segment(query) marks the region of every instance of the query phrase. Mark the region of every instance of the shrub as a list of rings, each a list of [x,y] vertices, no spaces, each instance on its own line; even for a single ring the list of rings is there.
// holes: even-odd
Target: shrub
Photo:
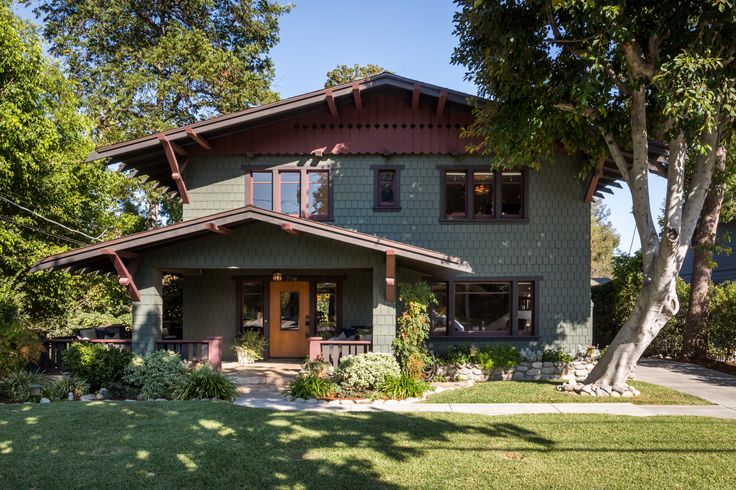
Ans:
[[[456,365],[454,364],[463,365],[471,362],[470,348],[463,346],[450,346],[443,357],[441,357],[441,362],[447,365]]]
[[[0,285],[0,376],[12,373],[25,368],[28,364],[37,362],[43,349],[42,344],[37,334],[24,326],[21,321],[16,302],[5,285]]]
[[[335,371],[335,377],[339,383],[347,389],[363,391],[380,390],[388,376],[392,376],[396,377],[400,375],[401,371],[398,363],[392,355],[383,353],[367,353],[342,358],[338,367]]]
[[[715,359],[725,361],[733,360],[736,355],[736,282],[727,282],[713,286],[710,294],[708,308],[708,354]]]
[[[337,387],[327,378],[321,376],[313,372],[301,374],[289,384],[288,392],[294,398],[301,398],[305,399],[314,398],[325,398],[334,395]]]
[[[267,345],[267,341],[263,335],[253,330],[245,330],[237,337],[234,349],[242,349],[251,359],[256,360],[263,359],[263,353]]]
[[[37,371],[29,371],[25,369],[18,369],[10,372],[3,377],[0,381],[0,388],[4,395],[11,400],[18,402],[37,401],[31,394],[31,384],[37,384],[46,385],[48,382],[47,378]]]
[[[494,368],[505,369],[511,368],[521,362],[521,355],[514,346],[501,344],[491,344],[485,346],[478,351],[476,355],[476,362],[484,368],[489,370]]]
[[[127,367],[130,363],[134,356],[131,352],[115,347],[97,343],[74,342],[63,352],[63,360],[65,368],[88,382],[92,390],[97,390],[102,387],[121,380]]]
[[[543,362],[561,362],[566,364],[570,363],[576,359],[574,355],[568,352],[561,346],[559,346],[552,348],[545,348],[542,353],[541,360]]]
[[[70,376],[63,376],[57,379],[51,381],[43,388],[44,396],[52,400],[60,400],[67,399],[68,393],[72,392],[75,398],[79,398],[83,395],[88,393],[90,387],[88,382],[84,379],[75,375]]]
[[[437,303],[429,284],[422,282],[413,284],[407,283],[399,285],[399,299],[404,308],[398,320],[398,334],[392,344],[401,366],[405,373],[415,378],[419,378],[423,376],[425,366],[430,362],[426,341],[429,335],[430,319],[427,311],[430,304]]]
[[[411,397],[420,397],[427,391],[431,389],[430,385],[422,381],[419,381],[409,376],[403,374],[397,377],[393,376],[387,377],[381,390],[383,394],[390,398],[399,399],[403,399]]]
[[[179,382],[173,391],[176,398],[181,400],[198,399],[218,399],[232,401],[236,396],[238,392],[237,387],[233,381],[225,375],[217,371],[209,364],[202,364],[196,368]]]
[[[187,366],[176,353],[168,351],[155,351],[142,357],[136,356],[126,369],[123,381],[139,388],[143,397],[147,399],[168,398],[172,396],[174,388],[184,380],[189,371]]]

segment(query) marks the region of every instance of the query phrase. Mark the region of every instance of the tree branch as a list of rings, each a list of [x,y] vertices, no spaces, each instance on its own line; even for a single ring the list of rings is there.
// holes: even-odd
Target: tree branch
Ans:
[[[634,79],[641,77],[645,77],[650,80],[654,78],[656,71],[655,65],[646,62],[638,42],[633,40],[621,45],[627,64],[628,70]]]

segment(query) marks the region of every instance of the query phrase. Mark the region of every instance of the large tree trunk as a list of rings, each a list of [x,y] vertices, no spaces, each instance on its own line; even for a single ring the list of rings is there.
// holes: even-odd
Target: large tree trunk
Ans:
[[[687,314],[683,340],[683,358],[687,360],[704,360],[707,356],[708,333],[707,328],[707,299],[711,283],[713,248],[715,246],[717,229],[726,187],[722,182],[712,186],[705,200],[699,219],[692,246],[694,251],[693,259],[689,307]],[[716,172],[722,172],[725,168],[725,154],[723,150],[718,154]]]

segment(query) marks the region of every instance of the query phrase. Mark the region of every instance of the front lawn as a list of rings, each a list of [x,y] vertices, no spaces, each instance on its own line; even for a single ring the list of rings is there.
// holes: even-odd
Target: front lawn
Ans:
[[[530,415],[503,417],[457,414],[361,413],[352,414],[281,412],[242,408],[224,402],[61,402],[48,405],[0,405],[0,477],[4,488],[379,488],[640,488],[726,488],[736,482],[736,421],[693,417],[634,418],[599,415]]]
[[[496,381],[479,383],[471,387],[454,390],[431,395],[425,403],[564,403],[575,402],[600,403],[623,402],[639,404],[666,405],[709,405],[709,401],[661,386],[638,381],[633,381],[629,383],[641,391],[641,395],[637,397],[626,398],[580,396],[576,394],[557,391],[556,386],[560,385],[560,381]]]

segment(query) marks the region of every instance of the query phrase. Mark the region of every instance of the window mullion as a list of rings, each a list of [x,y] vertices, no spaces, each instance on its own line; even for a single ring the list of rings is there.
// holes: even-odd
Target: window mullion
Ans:
[[[281,212],[280,197],[280,174],[277,169],[272,169],[272,176],[272,209],[277,212]]]
[[[455,336],[454,322],[455,316],[455,295],[456,287],[454,281],[450,281],[448,284],[448,288],[447,325],[447,336]]]

